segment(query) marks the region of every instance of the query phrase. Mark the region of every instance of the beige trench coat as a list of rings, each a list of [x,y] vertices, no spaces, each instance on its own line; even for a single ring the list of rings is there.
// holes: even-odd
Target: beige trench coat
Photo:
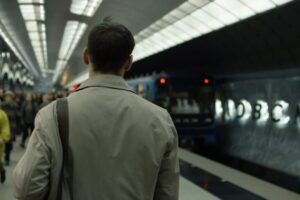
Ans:
[[[70,131],[69,146],[70,160],[63,187],[63,200],[178,200],[179,166],[177,152],[178,148],[177,135],[174,125],[167,111],[145,100],[134,93],[123,78],[111,75],[96,75],[82,84],[79,90],[68,97],[69,107],[69,117]],[[13,177],[14,181],[16,198],[20,200],[56,200],[60,170],[62,163],[62,149],[59,137],[56,118],[56,103],[54,102],[40,111],[36,117],[34,130],[25,153],[15,169]]]

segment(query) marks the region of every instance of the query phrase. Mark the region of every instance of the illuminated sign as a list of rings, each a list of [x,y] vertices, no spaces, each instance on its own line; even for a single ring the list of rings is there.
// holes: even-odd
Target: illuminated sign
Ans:
[[[228,120],[232,120],[236,118],[236,109],[235,102],[231,99],[230,99],[226,101],[225,106],[225,119]]]
[[[268,110],[269,110],[268,104],[265,101],[259,100],[255,103],[253,111],[253,119],[257,121],[258,124],[264,124],[269,118],[269,114]]]
[[[291,120],[287,113],[289,108],[289,104],[282,100],[276,101],[270,109],[267,102],[262,100],[258,100],[252,104],[248,101],[244,99],[240,100],[237,104],[233,99],[229,99],[224,102],[218,99],[217,99],[215,103],[216,119],[220,119],[224,116],[225,121],[231,121],[235,119],[239,120],[240,122],[244,123],[251,119],[255,121],[258,125],[262,125],[266,123],[268,119],[271,119],[274,123],[278,125],[278,127],[283,127],[288,124]],[[300,103],[298,103],[295,119],[295,125],[296,123],[300,129]]]
[[[217,99],[215,103],[215,108],[216,118],[219,119],[222,117],[223,113],[223,109],[221,100]]]
[[[246,100],[245,101],[244,99],[240,101],[237,105],[237,117],[240,121],[245,122],[250,118],[251,118],[252,108],[251,104]]]
[[[286,113],[288,109],[289,105],[287,102],[283,101],[277,101],[274,106],[272,112],[272,121],[277,122],[279,126],[283,126],[287,124],[290,120],[290,118]]]

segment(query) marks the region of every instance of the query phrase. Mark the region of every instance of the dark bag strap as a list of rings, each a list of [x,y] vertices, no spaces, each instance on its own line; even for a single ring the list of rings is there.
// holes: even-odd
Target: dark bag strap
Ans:
[[[61,173],[58,188],[57,200],[61,200],[62,198],[62,191],[64,171],[65,165],[66,165],[68,160],[69,132],[69,115],[68,102],[66,98],[61,98],[57,100],[56,110],[57,114],[58,127],[60,139],[62,144],[63,155],[63,159]]]

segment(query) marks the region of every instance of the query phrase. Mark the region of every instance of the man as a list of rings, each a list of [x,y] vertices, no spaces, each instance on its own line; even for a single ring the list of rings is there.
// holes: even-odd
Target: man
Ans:
[[[79,89],[68,97],[69,111],[69,158],[68,169],[65,173],[63,189],[63,200],[154,200],[178,200],[179,167],[177,153],[178,148],[176,131],[173,123],[167,111],[134,94],[123,78],[125,72],[129,71],[132,65],[132,53],[134,46],[134,39],[130,31],[122,25],[110,22],[105,22],[93,28],[88,38],[88,47],[84,50],[83,57],[84,63],[89,65],[90,79],[82,83]],[[16,198],[20,200],[55,200],[58,189],[59,176],[62,164],[62,149],[59,137],[56,118],[56,103],[54,102],[42,109],[36,117],[35,128],[24,156],[20,161],[14,172],[14,180],[16,192]]]
[[[10,128],[11,136],[10,140],[6,143],[5,152],[5,164],[8,165],[10,164],[10,156],[11,152],[13,149],[13,143],[15,140],[15,138],[17,133],[17,129],[18,111],[18,107],[14,100],[14,93],[10,91],[6,91],[4,95],[4,102],[2,105],[2,109],[4,110],[8,117],[10,124]]]
[[[0,182],[3,183],[5,182],[6,176],[4,167],[2,162],[2,158],[4,154],[5,150],[5,145],[10,139],[10,131],[8,118],[6,114],[3,110],[0,110]]]

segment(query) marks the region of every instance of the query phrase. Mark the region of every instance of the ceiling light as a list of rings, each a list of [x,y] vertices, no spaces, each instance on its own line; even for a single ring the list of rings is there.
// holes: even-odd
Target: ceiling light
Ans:
[[[47,52],[46,31],[46,27],[44,22],[45,20],[45,13],[44,0],[18,0],[20,9],[25,22],[26,28],[28,32],[32,47],[33,47],[34,53],[39,66],[41,70],[48,68]]]
[[[211,2],[213,0],[189,0],[187,1],[194,5],[198,7],[199,8],[200,8],[207,4]]]
[[[40,4],[44,4],[44,0],[18,0],[18,3],[21,4],[36,4],[34,3]]]
[[[15,43],[17,41],[12,42],[11,38],[10,38],[8,33],[5,29],[0,22],[0,35],[4,41],[14,53],[19,60],[23,63],[23,65],[29,69],[32,69],[35,74],[37,75],[37,73],[36,69],[32,67],[34,65],[29,61],[28,61],[27,57],[23,57],[22,55],[25,55],[23,50],[22,52],[21,50],[22,54],[20,52],[18,48],[17,50]]]
[[[249,17],[255,14],[255,12],[247,6],[241,2],[240,1],[224,0],[215,0],[215,3],[221,6],[229,11],[233,14],[240,19],[244,19]]]
[[[58,59],[55,70],[55,73],[53,78],[53,82],[55,83],[57,79],[67,64],[67,63],[74,51],[83,35],[87,27],[87,23],[81,23],[77,21],[68,21],[64,31],[63,37],[59,52]]]
[[[255,12],[260,13],[271,9],[275,7],[277,5],[275,4],[270,0],[238,0],[240,1],[246,5],[250,8],[254,10]]]
[[[203,10],[210,15],[214,17],[218,20],[227,25],[233,24],[234,23],[238,21],[239,19],[228,11],[217,4],[213,2],[207,5],[208,6],[203,7]]]
[[[201,9],[200,9],[191,14],[191,16],[192,16],[197,20],[203,23],[213,30],[216,30],[221,28],[224,27],[224,23],[221,21],[220,21],[206,12]]]
[[[73,13],[79,15],[84,15],[90,17],[92,17],[95,13],[99,7],[102,2],[102,0],[72,0],[72,2],[70,10]]]
[[[36,21],[30,21],[26,22],[26,27],[29,32],[37,32],[38,30],[38,25]]]
[[[270,0],[273,2],[277,5],[280,5],[285,4],[294,0]]]

